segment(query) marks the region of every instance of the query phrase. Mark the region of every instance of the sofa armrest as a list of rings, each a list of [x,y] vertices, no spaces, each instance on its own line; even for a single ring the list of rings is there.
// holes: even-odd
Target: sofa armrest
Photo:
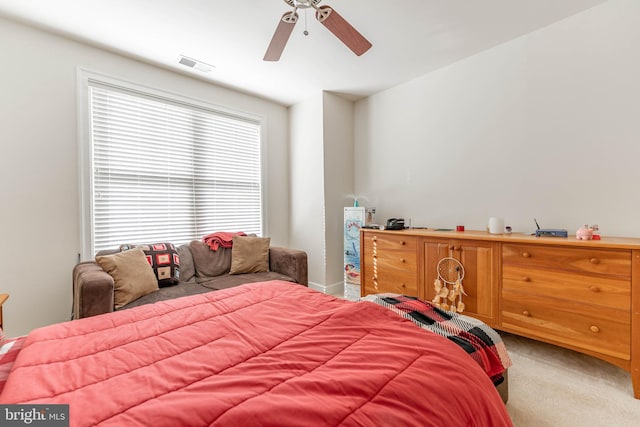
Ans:
[[[269,270],[286,275],[294,279],[298,283],[308,287],[308,274],[307,253],[301,250],[271,246],[269,252]]]
[[[73,270],[73,318],[78,319],[97,315],[114,311],[114,282],[112,277],[107,273],[94,261],[78,263]]]

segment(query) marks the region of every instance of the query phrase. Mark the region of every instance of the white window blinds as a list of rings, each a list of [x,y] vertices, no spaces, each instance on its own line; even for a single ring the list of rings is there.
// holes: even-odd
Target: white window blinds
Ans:
[[[93,251],[116,247],[123,243],[150,243],[163,241],[181,244],[216,231],[241,231],[262,235],[261,142],[260,123],[254,120],[118,88],[114,88],[90,82],[89,88],[92,147],[92,217]]]

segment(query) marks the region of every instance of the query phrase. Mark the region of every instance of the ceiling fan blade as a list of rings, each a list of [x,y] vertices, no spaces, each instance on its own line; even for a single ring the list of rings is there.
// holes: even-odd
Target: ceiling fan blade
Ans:
[[[285,13],[281,18],[274,34],[263,59],[265,61],[278,61],[286,45],[296,23],[298,19],[298,15],[295,11]]]
[[[316,18],[339,39],[358,56],[363,54],[372,47],[372,44],[360,33],[330,6],[321,6],[316,9]]]

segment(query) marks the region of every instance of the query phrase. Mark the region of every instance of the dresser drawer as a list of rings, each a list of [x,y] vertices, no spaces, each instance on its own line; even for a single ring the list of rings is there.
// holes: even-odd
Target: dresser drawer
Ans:
[[[505,264],[503,268],[503,290],[511,290],[582,302],[620,309],[630,310],[631,302],[631,280],[614,276],[593,276],[562,272],[551,272],[519,265]]]
[[[630,310],[621,310],[581,303],[504,290],[502,296],[502,326],[505,330],[556,342],[626,360],[630,360]]]
[[[503,266],[517,265],[546,270],[563,271],[581,274],[588,274],[596,276],[613,276],[623,279],[631,279],[631,252],[622,250],[609,250],[585,248],[566,248],[549,246],[504,244],[502,248],[502,258]]]
[[[364,295],[384,293],[396,293],[411,296],[418,296],[418,292],[416,283],[411,284],[410,282],[401,280],[395,281],[386,281],[372,280],[366,282],[364,288]]]
[[[415,252],[417,248],[417,243],[418,239],[414,236],[405,236],[394,234],[387,234],[383,232],[378,233],[366,233],[365,246],[371,247],[375,246],[378,251],[382,252],[399,250],[406,251],[411,251]]]
[[[397,269],[416,271],[417,257],[415,250],[405,250],[401,249],[397,250],[386,251],[378,250],[372,253],[372,257],[377,265],[380,267],[389,267]]]
[[[391,292],[400,293],[407,295],[417,296],[417,277],[415,269],[407,269],[402,265],[384,265],[373,266],[373,268],[367,271],[367,277],[364,278],[364,283],[366,288],[370,288],[377,293]]]

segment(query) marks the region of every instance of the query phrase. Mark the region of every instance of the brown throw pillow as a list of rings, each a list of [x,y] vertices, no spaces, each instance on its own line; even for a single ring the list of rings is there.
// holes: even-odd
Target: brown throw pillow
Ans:
[[[110,255],[96,256],[96,262],[109,274],[114,278],[114,307],[117,309],[145,295],[158,290],[158,282],[154,273],[146,258],[144,251],[140,247]]]
[[[269,256],[270,238],[253,237],[245,236],[234,236],[232,249],[230,274],[254,273],[259,272],[267,272],[269,267]]]

